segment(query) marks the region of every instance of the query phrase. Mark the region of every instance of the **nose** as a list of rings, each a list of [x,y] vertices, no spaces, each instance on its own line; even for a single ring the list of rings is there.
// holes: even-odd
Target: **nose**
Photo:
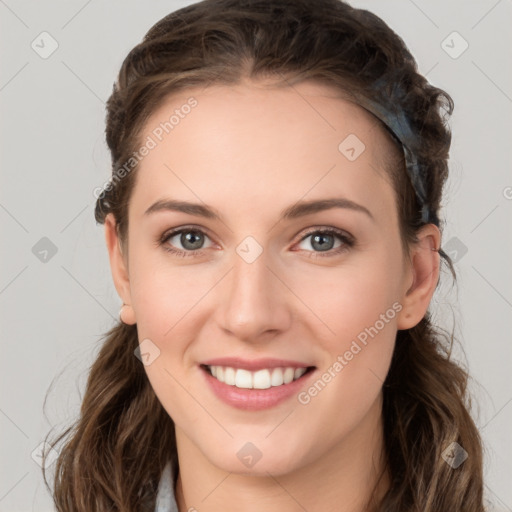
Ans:
[[[279,276],[279,270],[271,268],[270,263],[264,250],[252,263],[235,253],[233,259],[233,266],[224,280],[224,284],[219,291],[221,295],[217,312],[217,321],[220,327],[225,333],[242,341],[255,343],[271,339],[290,328],[292,316],[292,294],[285,284],[284,276]]]

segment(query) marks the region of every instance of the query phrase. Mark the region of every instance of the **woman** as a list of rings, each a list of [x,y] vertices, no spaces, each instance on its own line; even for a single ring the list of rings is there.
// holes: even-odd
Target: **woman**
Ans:
[[[158,22],[126,57],[107,105],[106,137],[112,156],[112,179],[97,193],[96,220],[103,223],[114,283],[121,300],[120,323],[111,329],[91,370],[79,418],[57,459],[54,498],[59,511],[265,510],[392,511],[483,511],[482,448],[478,431],[469,413],[465,371],[450,359],[445,337],[432,323],[428,308],[439,278],[441,258],[454,271],[441,246],[440,203],[448,169],[450,134],[445,122],[454,107],[449,94],[427,83],[401,39],[377,16],[337,0],[284,0],[272,1],[208,0],[179,9]]]

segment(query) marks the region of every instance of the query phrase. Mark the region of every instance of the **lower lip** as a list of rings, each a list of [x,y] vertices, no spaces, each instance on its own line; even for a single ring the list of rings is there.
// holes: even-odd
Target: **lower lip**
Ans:
[[[248,389],[240,388],[222,383],[214,377],[205,369],[201,367],[201,370],[215,395],[224,402],[229,405],[241,409],[254,411],[268,409],[277,405],[295,395],[297,395],[304,386],[305,381],[314,373],[314,370],[310,370],[298,379],[286,384],[265,389]]]

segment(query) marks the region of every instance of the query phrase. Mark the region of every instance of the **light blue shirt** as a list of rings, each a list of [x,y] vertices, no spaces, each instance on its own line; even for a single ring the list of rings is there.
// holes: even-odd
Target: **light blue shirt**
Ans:
[[[170,460],[164,468],[158,487],[156,503],[154,512],[179,512],[174,493],[174,477]]]

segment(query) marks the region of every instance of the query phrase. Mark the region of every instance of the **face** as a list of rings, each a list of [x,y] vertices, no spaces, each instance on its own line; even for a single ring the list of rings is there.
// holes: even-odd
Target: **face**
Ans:
[[[402,251],[394,191],[383,167],[392,145],[370,113],[342,99],[326,86],[306,82],[279,89],[250,81],[233,87],[216,86],[192,89],[168,98],[148,120],[141,140],[156,142],[140,162],[129,208],[128,244],[122,261],[112,259],[116,286],[125,303],[131,305],[148,364],[144,366],[155,393],[176,424],[178,444],[190,446],[217,467],[237,473],[283,474],[345,449],[356,433],[375,426],[380,414],[382,385],[390,365],[397,330],[421,315],[408,305],[415,274]],[[161,128],[177,108],[181,113],[178,122],[167,132]],[[198,204],[195,208],[172,208],[170,201]],[[182,108],[192,95],[198,103],[192,108]]]

